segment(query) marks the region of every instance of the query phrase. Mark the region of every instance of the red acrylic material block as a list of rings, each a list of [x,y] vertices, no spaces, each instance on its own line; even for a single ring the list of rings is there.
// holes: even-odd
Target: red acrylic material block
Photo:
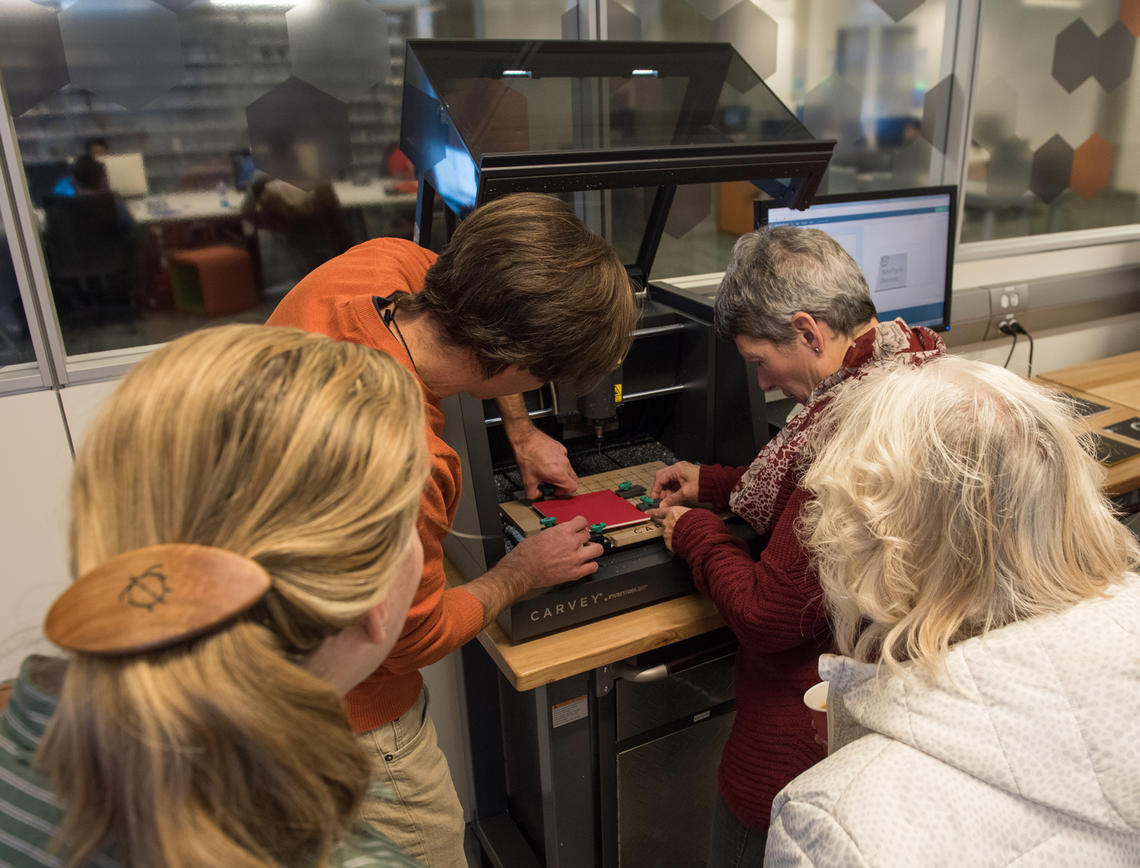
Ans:
[[[584,516],[590,524],[604,522],[607,530],[642,523],[650,520],[647,515],[611,490],[607,490],[577,495],[567,498],[554,499],[534,502],[533,507],[542,515],[555,517],[560,524],[580,515]]]

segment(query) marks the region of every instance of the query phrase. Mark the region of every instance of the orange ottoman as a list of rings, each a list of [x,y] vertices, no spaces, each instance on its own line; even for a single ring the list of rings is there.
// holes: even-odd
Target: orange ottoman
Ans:
[[[175,306],[180,310],[212,316],[219,316],[236,313],[254,307],[258,302],[258,291],[255,281],[251,257],[245,249],[225,245],[216,245],[203,248],[181,251],[170,256],[169,265]]]

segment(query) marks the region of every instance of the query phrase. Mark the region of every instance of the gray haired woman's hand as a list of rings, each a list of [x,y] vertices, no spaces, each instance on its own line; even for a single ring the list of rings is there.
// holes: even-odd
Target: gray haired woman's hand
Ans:
[[[650,496],[658,501],[661,508],[685,504],[696,504],[699,496],[699,465],[682,461],[656,471]]]
[[[673,542],[673,533],[677,520],[685,513],[691,510],[687,506],[674,506],[668,508],[648,510],[647,514],[663,525],[665,545],[670,551],[674,551]]]

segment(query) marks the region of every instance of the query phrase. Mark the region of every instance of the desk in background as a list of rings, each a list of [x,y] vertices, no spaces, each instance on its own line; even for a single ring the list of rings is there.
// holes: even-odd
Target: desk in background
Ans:
[[[241,247],[247,250],[253,259],[257,284],[264,290],[267,282],[275,282],[268,273],[273,263],[263,260],[264,251],[249,223],[243,221],[242,209],[244,193],[228,188],[222,190],[181,191],[150,195],[127,200],[128,209],[138,225],[146,230],[143,242],[143,262],[145,306],[152,308],[168,308],[173,305],[168,274],[170,256],[179,251],[221,244]],[[370,237],[364,215],[365,210],[371,208],[394,208],[415,209],[415,193],[391,192],[391,182],[376,179],[364,184],[340,181],[333,184],[341,208],[349,216],[351,244]],[[288,272],[292,281],[298,279],[315,265],[311,262],[295,263],[290,260]]]
[[[1077,390],[1098,399],[1131,408],[1140,414],[1140,350],[1091,362],[1052,371],[1039,375],[1040,379],[1066,390]]]
[[[1138,351],[1052,371],[1034,377],[1035,381],[1107,408],[1085,416],[1087,424],[1099,437],[1140,448],[1140,440],[1106,429],[1111,425],[1140,416],[1140,351]],[[1140,490],[1140,454],[1106,466],[1105,490],[1108,494],[1118,498]]]
[[[127,200],[127,206],[133,218],[141,224],[214,219],[235,219],[240,217],[244,193],[228,188],[223,191],[183,191],[145,196]],[[394,205],[415,206],[416,193],[398,193],[390,191],[391,182],[376,179],[362,185],[344,181],[334,182],[333,186],[341,206],[346,209]]]

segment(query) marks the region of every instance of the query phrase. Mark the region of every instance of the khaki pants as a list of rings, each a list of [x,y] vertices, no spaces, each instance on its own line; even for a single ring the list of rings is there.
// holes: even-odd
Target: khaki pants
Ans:
[[[468,868],[463,844],[465,826],[461,807],[444,754],[438,746],[436,730],[430,714],[426,685],[415,703],[402,717],[357,737],[369,753],[372,764],[373,785],[361,812],[364,818],[392,840],[407,854],[430,868]]]

